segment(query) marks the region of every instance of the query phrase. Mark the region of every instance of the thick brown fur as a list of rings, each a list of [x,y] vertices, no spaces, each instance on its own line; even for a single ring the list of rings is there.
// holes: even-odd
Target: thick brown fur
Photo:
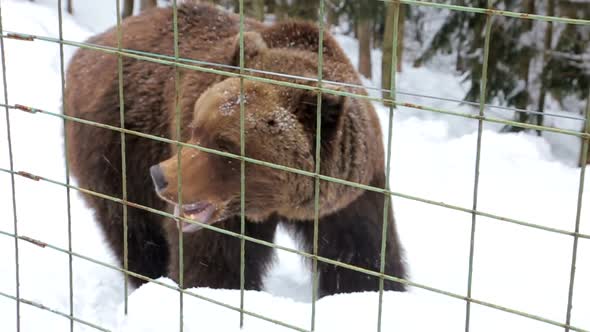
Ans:
[[[149,175],[149,167],[159,163],[169,184],[159,195],[170,202],[178,202],[178,175],[182,178],[182,203],[208,201],[216,206],[215,225],[236,232],[240,232],[239,201],[240,161],[188,148],[182,148],[179,175],[176,146],[128,134],[125,138],[127,199],[131,202],[170,212],[173,207],[157,195]],[[316,112],[318,97],[315,92],[244,80],[246,156],[312,172],[315,168]],[[385,187],[384,152],[378,118],[369,101],[322,93],[322,111],[320,172],[325,175],[376,187]],[[384,195],[326,181],[320,182],[319,256],[379,272]],[[272,243],[277,224],[283,223],[297,236],[306,252],[313,248],[314,178],[246,163],[246,235]],[[180,69],[178,108],[181,113],[181,141],[239,154],[240,79],[197,71]],[[175,72],[173,67],[123,56],[125,128],[172,139],[177,139]],[[313,78],[317,77],[319,29],[311,23],[287,22],[267,26],[246,19],[244,60],[247,68]],[[119,127],[119,113],[118,56],[81,48],[75,55],[68,70],[64,109],[67,115]],[[118,132],[69,121],[66,132],[70,143],[68,155],[72,172],[81,187],[122,198],[121,136]],[[235,66],[239,65],[239,17],[208,5],[187,3],[178,8],[179,57]],[[240,239],[204,229],[184,236],[184,287],[240,288]],[[175,222],[138,208],[128,207],[129,270],[154,278],[167,274],[178,281],[178,233]],[[173,56],[174,51],[171,8],[150,10],[123,21],[123,48]],[[379,279],[326,263],[320,263],[320,295],[379,289]],[[123,208],[121,204],[87,194],[85,200],[93,209],[111,247],[119,259],[123,261]],[[358,75],[334,39],[325,33],[323,80],[360,84]],[[272,248],[246,241],[246,289],[260,289],[265,270],[272,260]],[[392,212],[389,207],[385,274],[405,278],[405,271]],[[114,28],[91,39],[91,43],[112,47],[117,47],[117,34]],[[314,87],[316,83],[257,72],[255,76],[299,83]],[[403,284],[385,281],[385,289],[404,290]],[[333,86],[335,90],[365,94],[362,89]],[[137,286],[142,281],[132,279]]]

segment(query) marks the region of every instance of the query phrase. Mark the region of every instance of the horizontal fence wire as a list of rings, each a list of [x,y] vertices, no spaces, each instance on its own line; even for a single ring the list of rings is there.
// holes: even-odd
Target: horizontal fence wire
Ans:
[[[382,304],[383,280],[389,280],[465,301],[467,305],[466,320],[466,330],[469,331],[469,314],[470,302],[564,328],[568,331],[590,332],[570,324],[578,239],[590,239],[590,235],[579,232],[585,169],[581,169],[575,232],[530,223],[477,210],[477,192],[483,122],[496,123],[528,129],[551,132],[578,137],[583,140],[584,151],[581,160],[587,162],[590,137],[590,100],[585,118],[569,115],[504,107],[485,104],[485,85],[488,57],[484,57],[482,87],[479,103],[439,97],[396,91],[393,77],[391,90],[365,87],[348,83],[324,81],[321,76],[322,48],[319,48],[319,71],[317,79],[260,71],[244,68],[243,59],[243,0],[240,0],[240,67],[180,58],[178,52],[176,4],[174,0],[174,21],[175,43],[174,56],[124,49],[121,44],[120,16],[117,23],[118,37],[117,48],[64,40],[62,34],[61,9],[60,14],[60,39],[13,32],[2,30],[0,6],[0,30],[2,34],[2,53],[4,53],[4,38],[26,41],[40,40],[59,44],[62,58],[62,82],[63,78],[63,45],[94,50],[118,56],[120,90],[123,86],[121,64],[123,58],[131,58],[175,67],[176,74],[181,68],[232,77],[239,77],[242,83],[244,79],[318,92],[317,122],[320,121],[321,94],[325,93],[382,102],[390,106],[390,133],[388,144],[387,168],[389,169],[391,138],[391,125],[395,106],[473,119],[478,121],[478,135],[473,205],[471,209],[391,191],[388,185],[383,189],[319,174],[319,163],[313,173],[246,157],[244,153],[243,103],[241,107],[241,154],[237,155],[182,142],[161,137],[124,129],[123,90],[120,95],[121,127],[116,127],[17,104],[9,105],[7,97],[6,68],[2,54],[5,103],[1,105],[6,111],[9,146],[10,142],[9,110],[17,110],[54,116],[65,121],[72,121],[119,132],[123,142],[126,134],[147,138],[177,146],[179,153],[182,148],[192,148],[241,161],[242,225],[240,234],[130,202],[125,197],[121,198],[106,195],[72,185],[68,182],[64,183],[22,171],[14,171],[11,150],[10,169],[0,168],[0,171],[10,174],[12,181],[14,220],[14,234],[0,230],[0,234],[15,238],[17,296],[0,292],[0,295],[15,300],[17,304],[17,328],[20,328],[19,304],[23,303],[44,309],[70,319],[71,330],[75,321],[102,331],[108,330],[73,316],[72,298],[71,265],[72,256],[92,262],[124,273],[126,280],[130,275],[180,292],[181,298],[185,294],[240,312],[240,327],[245,314],[298,331],[315,331],[315,295],[317,284],[317,261],[330,264],[380,278],[379,305],[379,330]],[[241,296],[239,308],[182,289],[182,280],[178,288],[127,270],[127,264],[121,268],[72,251],[70,233],[68,249],[63,249],[38,240],[19,235],[17,229],[15,186],[15,174],[37,181],[44,181],[66,187],[69,196],[70,189],[122,204],[125,208],[131,206],[174,220],[197,224],[204,228],[241,239]],[[317,252],[317,229],[320,180],[337,183],[386,195],[384,229],[386,225],[387,208],[392,195],[398,197],[472,214],[469,284],[466,296],[383,274],[383,258],[386,232],[383,231],[380,273],[319,256]],[[566,324],[539,316],[472,298],[471,293],[471,280],[476,215],[544,231],[573,236],[574,240]],[[312,254],[250,237],[244,234],[244,168],[246,162],[315,178],[316,188],[315,202],[314,249]],[[245,310],[243,300],[244,241],[251,242],[300,255],[314,260],[314,294],[312,304],[312,322],[310,330],[304,329]],[[19,239],[70,255],[70,315],[19,297],[18,243]],[[413,0],[380,0],[396,4],[426,6],[443,9],[476,13],[487,15],[486,48],[489,47],[489,32],[491,17],[495,15],[525,19],[583,25],[590,25],[590,20],[541,15]],[[585,121],[584,132],[531,124],[485,116],[484,111],[487,107],[516,112],[522,112]],[[455,102],[479,107],[479,114],[455,112],[440,108],[398,101],[396,95],[403,95]],[[322,87],[323,83],[390,92],[389,98],[380,98]],[[255,76],[255,74],[266,74],[314,82],[318,82],[318,87]],[[180,251],[181,263],[183,255],[181,241]],[[182,329],[182,308],[179,321]],[[324,0],[319,0],[323,11]],[[123,146],[123,171],[125,150]],[[320,44],[323,37],[320,28]],[[184,269],[180,263],[181,276]],[[319,161],[319,147],[316,152]],[[125,187],[125,175],[122,180]],[[317,131],[321,130],[318,122]]]
[[[488,122],[528,129],[558,133],[585,138],[590,136],[589,134],[578,131],[532,124],[486,116],[482,118],[480,115],[467,113],[456,112],[434,107],[413,103],[403,102],[392,99],[376,97],[361,94],[357,94],[328,88],[322,88],[312,87],[308,85],[283,81],[223,70],[209,68],[204,65],[194,65],[178,61],[165,59],[157,54],[146,52],[139,54],[125,50],[120,51],[115,48],[93,44],[63,40],[65,45],[105,52],[109,54],[120,55],[131,58],[165,65],[176,66],[180,68],[220,75],[230,77],[242,77],[249,80],[272,84],[305,90],[310,90],[321,91],[325,93],[380,102],[387,104],[391,103],[397,106],[406,107],[410,109],[425,111],[479,120],[480,119]],[[30,41],[35,39],[48,42],[60,43],[59,39],[49,37],[10,32],[6,32],[3,36],[6,38],[11,38],[19,40]],[[291,77],[303,80],[310,80],[309,78],[294,76]]]
[[[47,248],[82,259],[107,268],[118,271],[130,276],[168,288],[223,307],[236,311],[241,311],[240,308],[195,293],[178,287],[172,286],[168,284],[131,271],[93,258],[76,252],[61,248],[57,246],[24,236],[19,236],[0,230],[0,235],[11,237],[16,239],[28,242],[43,248]],[[307,332],[309,331],[293,325],[276,320],[245,310],[243,310],[244,314],[257,318],[285,327],[298,331]],[[68,315],[52,309],[37,303],[21,299],[21,302],[30,304],[39,308],[47,310],[69,318]],[[73,317],[73,319],[81,323],[103,331],[110,331],[93,324]],[[16,297],[0,292],[0,295],[10,298],[16,299]],[[582,330],[580,332],[590,332]]]
[[[566,324],[540,316],[509,308],[485,301],[467,297],[462,295],[433,287],[373,271],[326,258],[321,256],[316,256],[319,261],[387,280],[397,282],[438,294],[461,300],[469,301],[476,304],[549,324],[579,332],[590,332],[590,331],[576,326]],[[183,293],[220,306],[240,312],[240,308],[209,298],[181,288],[169,285],[165,283],[125,269],[93,258],[76,252],[68,252],[68,250],[39,240],[29,238],[25,236],[16,236],[11,233],[0,230],[0,235],[15,238],[15,239],[25,241],[43,248],[49,248],[102,266],[170,289],[183,292]],[[303,256],[307,258],[315,258],[311,254],[250,237],[244,236],[246,240]],[[243,310],[244,314],[295,330],[304,332],[311,331],[301,328],[251,312]],[[193,220],[183,218],[179,218],[165,212],[134,204],[129,206],[131,206],[155,213],[171,219],[178,219],[187,222],[193,222]],[[240,234],[204,224],[202,224],[204,228],[210,229],[227,235],[239,238]],[[64,184],[53,180],[42,178],[38,179],[55,184],[64,185]],[[70,185],[70,188],[82,192],[91,194],[86,190]],[[102,198],[116,200],[110,196],[102,195]],[[1,168],[0,171],[6,171]]]
[[[590,239],[590,234],[570,231],[557,228],[540,225],[512,218],[505,217],[490,213],[462,207],[455,205],[423,198],[416,196],[393,191],[332,177],[298,169],[259,160],[205,147],[140,132],[121,128],[52,112],[20,105],[0,105],[1,106],[6,106],[10,109],[53,116],[53,117],[64,118],[68,120],[115,131],[123,131],[127,134],[131,134],[140,137],[152,139],[160,142],[179,145],[196,149],[200,151],[238,160],[244,160],[250,163],[297,174],[312,177],[317,177],[324,181],[328,181],[370,191],[394,196],[433,205],[451,209],[468,213],[475,213],[480,216],[532,228],[570,236],[576,235],[581,238]]]
[[[162,216],[177,221],[181,221],[192,224],[220,233],[238,238],[243,238],[248,241],[276,249],[298,254],[306,258],[314,258],[313,254],[275,244],[274,243],[258,239],[214,226],[183,217],[176,216],[167,212],[152,208],[139,204],[127,201],[124,201],[119,198],[107,195],[72,185],[68,185],[62,182],[51,179],[23,171],[13,172],[12,173],[35,181],[42,181],[62,186],[66,186],[79,192],[126,205]],[[380,274],[380,273],[326,258],[318,256],[318,260],[331,264],[353,270],[353,271],[362,272],[378,277],[382,276],[390,280],[404,283],[412,286],[419,285],[410,281],[395,277]],[[0,172],[11,173],[9,169],[0,168]],[[424,288],[424,286],[418,286],[416,287]],[[582,234],[577,237],[582,237]]]
[[[18,303],[23,303],[40,309],[45,310],[58,315],[64,317],[68,319],[72,322],[76,322],[93,328],[97,330],[107,332],[112,332],[107,329],[79,318],[73,316],[73,314],[67,314],[55,309],[50,308],[40,303],[11,295],[0,291],[0,296],[14,300]],[[6,233],[0,230],[0,234],[5,235],[13,236],[16,241],[20,239],[24,240],[23,237],[17,237],[12,234]],[[69,255],[73,255],[73,252],[63,249],[59,251],[63,251]]]
[[[122,48],[121,50],[131,54],[140,55],[190,64],[235,70],[239,70],[241,67],[230,65],[180,57],[176,58],[172,56],[129,49]],[[585,121],[584,117],[573,114],[561,114],[543,110],[537,111],[505,106],[489,104],[484,105],[489,108],[518,113],[523,113],[539,115],[543,115],[549,118],[561,118],[579,121]],[[468,105],[478,108],[480,103],[466,100],[422,94],[414,92],[410,92],[401,90],[396,90],[397,95],[422,98]],[[261,74],[278,77],[296,79],[303,81],[313,82],[317,82],[317,78],[309,77],[305,77],[250,68],[243,68],[243,71],[253,74]],[[389,93],[389,89],[344,82],[332,81],[324,79],[324,83],[337,86],[359,88],[382,93]],[[37,39],[45,41],[49,41],[50,37],[35,36],[12,32],[8,32],[6,36],[8,38],[31,41]],[[73,43],[79,43],[87,46],[118,51],[117,48],[85,42],[77,42],[69,41]],[[77,47],[83,48],[81,45]]]
[[[444,3],[415,0],[378,0],[384,2],[401,3],[411,5],[432,7],[442,9],[446,9],[454,11],[459,11],[477,13],[481,14],[503,16],[522,19],[526,19],[551,22],[556,22],[577,25],[590,25],[590,20],[551,16],[523,13],[487,8],[463,6]]]

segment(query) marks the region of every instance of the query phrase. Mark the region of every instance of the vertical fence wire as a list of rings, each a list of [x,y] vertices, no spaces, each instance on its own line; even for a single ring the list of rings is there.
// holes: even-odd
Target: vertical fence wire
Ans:
[[[323,62],[324,21],[325,9],[325,0],[320,0],[319,13],[318,55],[317,80],[317,101],[316,116],[315,165],[314,207],[313,249],[312,284],[312,301],[311,324],[311,331],[315,331],[316,316],[319,282],[318,273],[318,253],[319,221],[320,199],[320,181],[319,177],[321,170],[321,122],[322,98]]]
[[[4,35],[2,12],[2,6],[0,3],[0,32],[3,34],[0,37],[0,55],[2,59],[2,68],[3,90],[5,104],[5,112],[7,133],[9,164],[11,175],[11,188],[13,217],[13,227],[15,255],[15,265],[16,319],[16,331],[20,332],[20,304],[21,300],[20,293],[20,279],[18,230],[15,183],[14,170],[14,166],[10,117],[8,103],[7,72],[5,52]]]
[[[64,155],[65,173],[67,214],[68,244],[69,292],[69,304],[70,326],[70,331],[74,331],[74,319],[73,284],[73,257],[71,253],[72,251],[72,231],[71,208],[71,193],[69,185],[70,183],[70,173],[68,153],[69,144],[68,137],[65,133],[66,127],[66,118],[63,119],[64,133]],[[60,68],[61,84],[62,106],[62,110],[63,114],[67,115],[67,112],[65,104],[65,71],[64,48],[64,44],[60,41],[59,45],[60,53]],[[63,41],[63,13],[62,0],[58,0],[58,13],[59,35],[59,40]]]
[[[379,280],[379,297],[378,310],[377,331],[381,332],[384,283],[384,276],[385,271],[386,257],[388,221],[391,202],[391,195],[384,194],[382,231],[380,261],[380,270],[381,276]],[[398,2],[388,4],[394,7],[392,46],[390,77],[390,85],[389,98],[394,101],[396,100],[396,73],[399,60],[397,56],[399,25],[399,15],[402,4]],[[390,102],[389,109],[388,136],[386,158],[385,183],[385,189],[390,191],[391,150],[393,131],[393,125],[395,104]]]
[[[482,73],[480,88],[479,105],[480,103],[477,136],[476,156],[473,194],[472,217],[470,237],[469,263],[468,268],[468,281],[466,305],[465,327],[465,331],[469,332],[470,326],[471,303],[473,279],[473,269],[476,225],[478,198],[480,170],[481,150],[483,127],[483,119],[485,115],[485,106],[488,68],[489,62],[489,51],[491,35],[492,16],[489,12],[486,18],[485,29],[484,52],[483,56]],[[492,10],[493,0],[487,0],[487,8]]]
[[[240,233],[242,237],[240,239],[240,328],[242,328],[244,324],[244,302],[245,280],[245,201],[245,170],[246,166],[244,158],[245,156],[245,106],[244,83],[244,78],[240,76],[240,93],[239,97],[240,117],[240,153],[241,157],[240,164]],[[244,0],[239,0],[239,67],[240,75],[244,73],[245,60],[244,57]]]
[[[121,54],[118,54],[118,70],[119,100],[119,108],[120,128],[125,130],[124,88],[123,67],[123,58]],[[125,134],[122,130],[120,133],[121,146],[122,188],[122,199],[127,202],[126,169],[126,155]],[[128,209],[127,204],[123,204],[123,245],[124,257],[123,261],[125,270],[128,270]],[[116,0],[116,9],[117,21],[116,25],[117,35],[117,49],[119,53],[122,49],[122,34],[120,6],[120,0]],[[124,313],[128,314],[128,295],[129,275],[125,273],[124,276]]]
[[[175,93],[175,101],[176,141],[181,142],[181,131],[182,111],[180,107],[180,73],[179,68],[176,64],[174,67]],[[184,288],[184,243],[183,228],[180,221],[176,220],[178,223],[178,251],[179,257],[178,261],[179,267],[179,279],[178,281],[180,290]],[[183,199],[182,194],[182,160],[181,155],[183,146],[177,143],[177,193],[178,199],[177,211],[182,212]],[[178,63],[179,57],[178,15],[178,11],[177,0],[172,0],[173,18],[174,57],[175,63]],[[184,293],[179,291],[179,328],[180,332],[184,331],[184,319],[183,315],[184,309]]]
[[[568,298],[566,316],[566,326],[565,331],[569,332],[570,330],[569,326],[571,321],[571,314],[573,303],[574,286],[579,237],[576,232],[579,232],[580,226],[582,207],[584,189],[585,173],[588,161],[588,151],[590,143],[590,138],[584,138],[582,145],[582,154],[580,160],[580,175],[578,196],[577,205],[575,225],[575,232],[573,241],[572,258],[570,273],[570,277],[568,293]],[[584,133],[590,133],[590,92],[589,94],[586,107],[586,120],[584,128]]]

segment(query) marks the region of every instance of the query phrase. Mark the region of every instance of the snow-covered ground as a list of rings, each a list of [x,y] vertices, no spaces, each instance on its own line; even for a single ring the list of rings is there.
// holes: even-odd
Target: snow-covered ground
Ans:
[[[478,216],[475,237],[473,297],[478,299],[561,322],[565,321],[573,240],[570,236],[546,232]],[[560,159],[559,151],[576,151],[559,139],[553,141],[525,134],[497,134],[497,126],[486,124],[482,141],[479,209],[486,212],[570,231],[574,228],[580,169]],[[477,123],[471,120],[401,108],[394,115],[391,183],[394,191],[468,208],[472,205]],[[395,197],[394,208],[411,275],[412,281],[462,295],[466,294],[471,214]],[[73,272],[74,316],[114,331],[174,331],[178,326],[178,293],[156,284],[148,284],[134,291],[129,298],[129,315],[123,313],[123,277],[114,270],[74,257]],[[5,39],[8,83],[8,104],[21,104],[60,113],[61,92],[58,45],[39,41],[30,42]],[[310,328],[311,315],[309,272],[295,255],[278,251],[277,263],[266,277],[267,292],[245,292],[245,310],[304,328]],[[63,150],[62,121],[54,117],[11,110],[10,115],[15,170],[29,172],[61,182],[65,181]],[[458,331],[464,328],[466,302],[412,287],[408,293],[384,293],[383,330],[416,331]],[[62,187],[42,181],[37,182],[16,176],[18,233],[67,250],[66,190]],[[68,255],[19,240],[20,296],[67,314],[69,310]],[[359,293],[326,297],[317,302],[316,325],[318,331],[364,331],[376,328],[378,293]],[[58,37],[56,8],[17,0],[1,0],[3,24],[6,30]],[[74,251],[110,264],[116,263],[94,222],[92,212],[84,205],[76,191],[72,191],[72,234]],[[426,68],[416,68],[406,65],[398,83],[400,90],[449,98],[462,98],[465,89],[454,75]],[[239,331],[238,312],[185,295],[184,310],[185,331]],[[473,304],[470,323],[473,331],[559,331],[563,329],[519,316]],[[590,331],[590,240],[580,239],[579,244],[571,325]],[[77,19],[64,15],[65,39],[81,40],[106,27],[101,15],[110,15],[106,4],[92,8],[89,1],[78,9]],[[21,308],[21,331],[64,331],[68,329],[69,319],[22,303]],[[16,294],[14,238],[0,234],[0,293]],[[0,231],[13,233],[13,216],[10,175],[0,171]],[[14,300],[0,296],[0,331],[16,331],[16,306]],[[192,289],[196,293],[239,307],[239,292],[234,290]],[[0,114],[0,168],[9,169],[5,113]],[[244,331],[283,331],[282,327],[246,315]],[[441,101],[423,99],[421,103],[460,112],[473,112],[467,107]],[[587,193],[581,220],[581,232],[590,234],[590,199]],[[357,44],[353,39],[340,36],[339,40],[355,62]],[[386,133],[388,110],[376,104]],[[276,242],[293,247],[292,240],[280,232]],[[77,324],[76,331],[94,329]],[[75,51],[66,46],[66,59]],[[55,1],[43,0],[44,5],[53,5]],[[161,278],[162,282],[175,286],[171,281]]]

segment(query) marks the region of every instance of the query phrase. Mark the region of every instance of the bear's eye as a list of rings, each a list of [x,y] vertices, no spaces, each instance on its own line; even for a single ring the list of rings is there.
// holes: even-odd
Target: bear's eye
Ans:
[[[237,144],[229,139],[225,137],[217,137],[215,141],[215,146],[218,150],[235,154],[239,154],[240,148],[239,144]]]

